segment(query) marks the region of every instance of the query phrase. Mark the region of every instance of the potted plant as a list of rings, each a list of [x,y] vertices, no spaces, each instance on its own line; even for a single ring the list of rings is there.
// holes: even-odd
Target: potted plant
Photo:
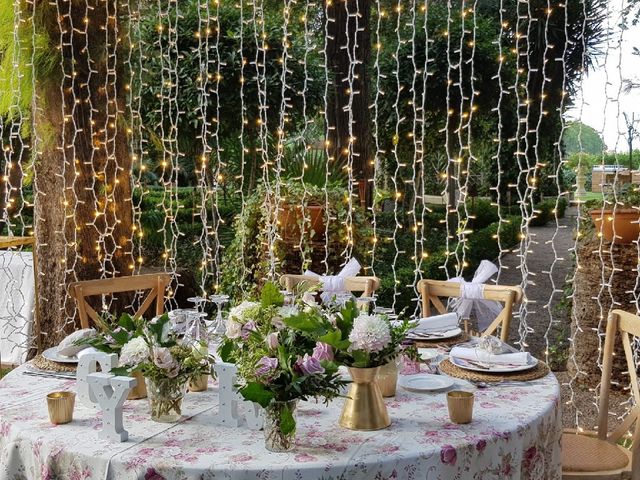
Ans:
[[[640,237],[640,186],[632,184],[625,184],[616,191],[605,196],[604,201],[588,203],[589,213],[595,226],[597,234],[602,236],[606,241],[624,244],[631,243]]]
[[[326,402],[339,395],[342,388],[347,382],[340,377],[331,348],[317,340],[317,335],[325,321],[320,309],[309,306],[303,307],[301,300],[296,300],[293,305],[284,306],[284,297],[273,283],[266,283],[259,302],[246,301],[231,309],[227,321],[226,338],[220,349],[221,359],[237,364],[239,377],[239,393],[247,400],[260,404],[265,410],[265,423],[264,427],[265,447],[272,452],[283,452],[294,448],[296,428],[295,412],[298,401],[322,397]],[[304,332],[286,327],[286,320],[292,318],[308,327]]]
[[[122,346],[120,353],[120,366],[112,371],[116,373],[128,374],[138,370],[144,375],[151,412],[151,417],[154,421],[171,423],[181,419],[182,404],[188,381],[199,379],[203,375],[211,375],[214,360],[203,347],[203,343],[192,339],[181,338],[173,332],[169,315],[165,314],[154,318],[149,322],[143,319],[132,319],[134,328],[140,333]]]
[[[325,320],[320,325],[306,323],[295,316],[285,319],[285,323],[292,328],[307,332],[314,331],[318,336],[318,340],[332,348],[334,352],[335,360],[348,368],[352,381],[342,412],[339,423],[343,427],[355,430],[376,430],[388,427],[391,423],[381,391],[376,381],[380,367],[385,367],[396,360],[401,351],[401,344],[412,324],[408,321],[392,322],[384,315],[369,314],[359,310],[355,302],[351,301],[335,312],[326,311]]]

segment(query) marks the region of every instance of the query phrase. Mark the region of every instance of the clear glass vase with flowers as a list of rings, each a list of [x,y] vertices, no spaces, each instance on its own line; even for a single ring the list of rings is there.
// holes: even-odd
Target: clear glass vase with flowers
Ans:
[[[152,420],[160,422],[175,422],[180,419],[182,412],[182,403],[186,390],[187,383],[204,375],[211,375],[214,359],[198,341],[178,336],[172,329],[172,324],[168,316],[164,314],[155,318],[149,322],[143,319],[134,319],[135,324],[140,333],[121,348],[120,365],[113,373],[124,374],[139,371],[144,375],[151,412]]]
[[[237,364],[239,376],[239,392],[245,399],[260,404],[265,410],[265,445],[268,450],[276,452],[288,451],[294,447],[296,431],[295,411],[298,401],[321,397],[325,402],[337,396],[346,383],[338,373],[338,367],[334,360],[332,348],[317,340],[318,333],[324,331],[325,317],[319,308],[306,305],[297,299],[285,306],[283,296],[274,284],[268,283],[263,289],[259,302],[244,302],[231,309],[227,320],[226,337],[220,349],[221,359]],[[286,324],[292,319],[307,326],[304,331],[291,329]]]

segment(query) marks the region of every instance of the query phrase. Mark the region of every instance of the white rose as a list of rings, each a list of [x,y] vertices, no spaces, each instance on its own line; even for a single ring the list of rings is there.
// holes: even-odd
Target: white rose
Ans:
[[[226,330],[225,334],[227,338],[234,339],[240,337],[242,332],[242,324],[239,323],[233,320],[229,316],[226,323]]]

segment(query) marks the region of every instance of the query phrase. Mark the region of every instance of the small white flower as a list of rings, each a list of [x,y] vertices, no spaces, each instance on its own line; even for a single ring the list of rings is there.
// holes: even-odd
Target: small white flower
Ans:
[[[241,337],[242,332],[242,324],[239,323],[233,320],[229,317],[226,322],[226,329],[225,334],[227,338],[233,339]]]
[[[350,350],[360,350],[372,353],[381,351],[388,346],[391,341],[391,336],[388,323],[381,317],[377,315],[364,315],[362,314],[355,318],[353,328],[349,336],[349,340],[351,343]]]
[[[288,306],[283,306],[278,309],[278,313],[281,318],[286,318],[294,316],[299,314],[299,310],[296,306],[292,306],[286,305]]]
[[[230,309],[228,318],[238,323],[243,324],[247,322],[253,314],[253,310],[261,305],[257,302],[244,301],[238,305]]]
[[[137,365],[147,360],[149,352],[147,344],[142,337],[137,337],[132,339],[122,347],[120,355],[120,365]]]

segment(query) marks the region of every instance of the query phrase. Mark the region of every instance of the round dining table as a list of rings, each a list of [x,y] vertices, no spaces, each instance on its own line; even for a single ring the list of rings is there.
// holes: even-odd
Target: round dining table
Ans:
[[[286,453],[271,453],[264,448],[263,432],[241,427],[224,427],[213,423],[218,403],[217,385],[211,380],[208,391],[186,393],[182,420],[173,424],[157,423],[151,420],[147,400],[127,400],[124,406],[124,426],[129,432],[129,441],[118,443],[99,438],[102,416],[100,412],[76,402],[72,423],[56,426],[49,423],[46,394],[55,391],[75,389],[75,380],[25,375],[26,365],[9,373],[0,383],[0,480],[124,480],[133,479],[162,480],[213,479],[256,480],[370,480],[403,479],[439,480],[522,479],[552,480],[561,478],[560,442],[561,429],[559,384],[552,374],[532,382],[508,383],[479,388],[459,379],[452,388],[474,391],[475,401],[472,423],[461,425],[452,423],[448,416],[446,392],[416,393],[398,388],[395,397],[385,399],[392,423],[387,429],[376,431],[352,431],[339,427],[338,420],[343,400],[339,398],[326,405],[312,401],[300,403],[297,412],[297,438],[294,450]]]

